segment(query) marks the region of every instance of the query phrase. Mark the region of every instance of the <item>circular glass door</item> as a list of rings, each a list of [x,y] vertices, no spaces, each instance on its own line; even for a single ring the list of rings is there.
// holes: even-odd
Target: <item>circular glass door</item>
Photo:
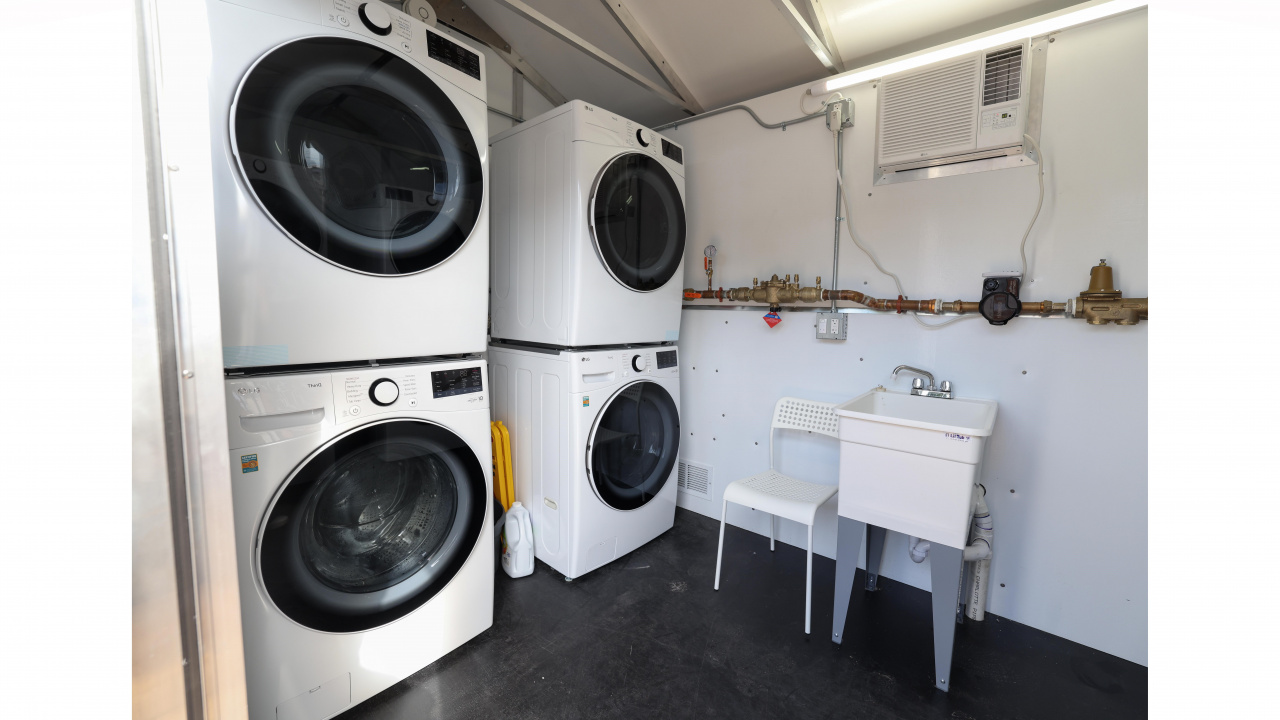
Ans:
[[[678,407],[669,393],[658,384],[648,381],[639,381],[627,386],[612,397],[601,411],[590,440],[587,462],[591,480],[598,496],[609,506],[619,510],[633,510],[646,504],[660,492],[669,478],[677,461],[680,431]]]
[[[310,38],[283,44],[260,59],[244,78],[232,109],[232,143],[242,174],[261,207],[289,237],[322,259],[351,270],[376,275],[406,275],[426,270],[446,260],[466,242],[482,210],[483,182],[480,155],[470,131],[454,104],[424,73],[396,54],[363,42],[340,38]]]
[[[479,539],[486,511],[486,484],[482,465],[462,439],[445,428],[425,421],[395,420],[368,425],[343,436],[310,457],[283,486],[264,523],[259,542],[259,566],[266,593],[284,614],[306,627],[329,632],[359,632],[394,621],[426,603],[459,572]]]
[[[616,280],[631,289],[642,292],[654,291],[666,284],[676,272],[683,257],[686,226],[683,200],[673,178],[656,158],[637,153],[627,153],[614,158],[597,177],[591,204],[591,226],[593,242],[601,261]]]

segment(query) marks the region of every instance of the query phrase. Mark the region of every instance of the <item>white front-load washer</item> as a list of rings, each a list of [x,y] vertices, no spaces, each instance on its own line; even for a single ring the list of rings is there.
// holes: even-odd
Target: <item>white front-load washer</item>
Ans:
[[[489,352],[493,413],[510,431],[516,497],[530,510],[536,557],[568,578],[577,578],[638,548],[673,527],[678,487],[676,477],[680,438],[678,349],[668,346],[586,351],[541,350],[494,344]]]
[[[492,143],[492,338],[501,340],[575,348],[676,341],[679,335],[686,225],[685,213],[683,148],[651,130],[595,106],[575,100],[495,136]]]
[[[210,0],[214,193],[225,368],[244,368],[481,353],[486,343],[488,290],[487,117],[483,57],[471,48],[376,0]]]
[[[477,359],[310,373],[229,377],[226,382],[235,532],[250,719],[322,720],[370,697],[442,657],[492,625],[495,562],[492,524],[490,419],[485,361]]]

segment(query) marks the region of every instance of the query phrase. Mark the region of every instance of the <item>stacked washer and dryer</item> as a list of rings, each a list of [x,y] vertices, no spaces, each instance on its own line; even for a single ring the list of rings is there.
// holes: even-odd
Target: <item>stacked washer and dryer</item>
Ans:
[[[490,371],[494,416],[511,430],[516,496],[530,509],[536,557],[571,580],[637,549],[673,526],[677,493],[676,470],[680,437],[678,349],[685,228],[683,149],[649,129],[597,107],[575,100],[496,136],[492,142],[493,196]]]
[[[236,542],[250,718],[323,720],[359,703],[429,664],[492,625],[494,576],[489,391],[485,359],[488,288],[488,136],[484,66],[480,52],[374,0],[208,0],[214,62],[211,76],[215,205]]]

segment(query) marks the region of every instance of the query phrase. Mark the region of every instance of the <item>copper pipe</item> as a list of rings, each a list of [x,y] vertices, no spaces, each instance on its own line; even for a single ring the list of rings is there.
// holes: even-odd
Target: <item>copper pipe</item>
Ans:
[[[826,290],[821,288],[821,278],[817,278],[816,287],[801,287],[797,276],[793,283],[791,274],[782,279],[775,275],[765,282],[754,281],[752,287],[745,287],[700,291],[688,287],[684,292],[684,299],[713,299],[766,304],[775,310],[780,304],[813,303],[832,300],[854,302],[873,310],[901,313],[912,312],[928,314],[952,313],[962,315],[980,313],[980,303],[971,301],[911,300],[901,297],[894,299],[879,299],[854,290]],[[1090,287],[1068,303],[1049,301],[1023,301],[1021,314],[1047,316],[1061,314],[1083,319],[1094,325],[1113,323],[1120,325],[1135,325],[1148,318],[1148,298],[1125,298],[1114,288],[1111,267],[1102,261],[1091,270]]]

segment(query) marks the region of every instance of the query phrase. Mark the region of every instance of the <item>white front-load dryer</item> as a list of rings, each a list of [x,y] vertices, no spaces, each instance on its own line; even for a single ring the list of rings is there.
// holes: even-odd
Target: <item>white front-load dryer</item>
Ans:
[[[649,129],[585,102],[573,101],[495,136],[492,145],[492,338],[509,341],[575,348],[676,341],[679,335],[686,225],[683,148]]]
[[[442,657],[492,625],[494,581],[490,422],[486,367],[482,359],[310,373],[230,377],[226,382],[235,532],[250,719],[324,720],[368,698]]]
[[[510,431],[516,497],[530,510],[536,557],[568,578],[576,578],[629,553],[673,527],[678,487],[676,478],[680,441],[678,349],[668,346],[586,351],[541,350],[494,344],[489,353],[493,413]]]
[[[244,368],[482,353],[486,342],[489,258],[487,201],[488,131],[483,58],[475,49],[375,0],[210,0],[214,189],[225,368]]]

